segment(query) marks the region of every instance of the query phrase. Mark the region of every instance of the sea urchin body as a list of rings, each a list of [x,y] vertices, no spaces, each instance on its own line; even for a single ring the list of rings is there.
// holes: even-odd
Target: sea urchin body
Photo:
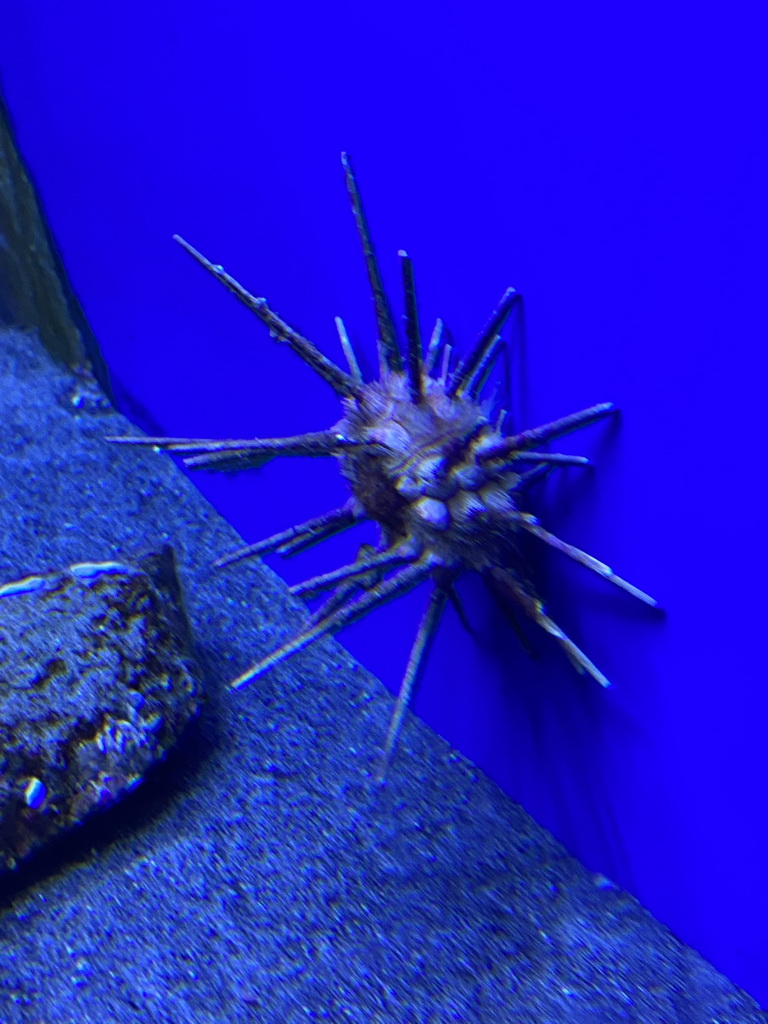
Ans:
[[[187,466],[216,470],[237,470],[259,466],[277,455],[336,456],[352,493],[344,506],[219,559],[218,566],[270,553],[293,554],[367,519],[379,525],[379,545],[363,545],[354,562],[290,588],[294,594],[307,598],[328,595],[300,632],[241,674],[231,685],[242,687],[325,634],[335,633],[384,603],[429,580],[433,587],[415,638],[384,747],[384,765],[392,752],[405,708],[448,599],[457,603],[454,587],[458,576],[469,570],[480,572],[492,590],[554,637],[580,672],[586,671],[604,686],[609,681],[548,615],[523,569],[518,546],[521,532],[535,536],[651,606],[656,601],[615,574],[607,565],[549,533],[524,507],[529,484],[557,466],[587,463],[582,457],[540,451],[541,446],[612,413],[612,403],[602,403],[531,430],[505,437],[489,403],[480,397],[501,345],[500,330],[521,297],[512,287],[506,291],[466,358],[454,366],[439,319],[426,346],[421,343],[412,267],[408,254],[399,252],[405,299],[404,344],[399,340],[384,290],[355,178],[347,156],[341,158],[365,258],[376,313],[379,377],[366,383],[341,320],[336,321],[349,370],[336,365],[224,271],[176,235],[176,240],[264,322],[275,339],[286,343],[335,389],[343,404],[343,417],[330,430],[284,438],[225,440],[123,437],[111,441],[148,445],[184,454]]]

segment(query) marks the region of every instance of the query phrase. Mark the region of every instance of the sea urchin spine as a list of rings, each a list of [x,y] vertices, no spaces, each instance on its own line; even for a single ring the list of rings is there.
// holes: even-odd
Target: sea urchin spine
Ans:
[[[215,470],[256,468],[276,456],[336,456],[352,493],[346,505],[222,557],[218,566],[275,552],[289,556],[367,519],[380,527],[379,547],[363,545],[354,562],[290,588],[294,594],[308,598],[330,592],[302,630],[232,681],[237,690],[321,637],[336,632],[430,578],[432,590],[413,645],[384,746],[382,769],[394,748],[402,718],[447,601],[459,604],[454,589],[458,576],[469,569],[479,572],[496,595],[524,612],[556,639],[579,672],[588,672],[604,687],[609,680],[549,616],[522,568],[517,539],[521,532],[531,534],[648,604],[656,601],[615,574],[610,567],[553,535],[521,507],[528,485],[555,467],[588,463],[583,457],[540,451],[538,447],[611,414],[615,406],[606,402],[510,437],[501,433],[501,417],[491,420],[490,404],[479,399],[501,347],[501,329],[521,296],[509,287],[466,358],[451,368],[451,353],[439,319],[425,348],[421,341],[412,263],[406,252],[399,252],[405,300],[404,345],[400,343],[384,290],[356,180],[346,153],[342,162],[371,287],[377,323],[379,378],[365,383],[342,320],[335,320],[349,369],[337,366],[271,310],[265,299],[254,296],[180,237],[174,238],[261,319],[276,340],[286,343],[338,393],[345,413],[332,429],[290,437],[231,440],[119,437],[111,441],[150,446],[184,454],[186,466]]]

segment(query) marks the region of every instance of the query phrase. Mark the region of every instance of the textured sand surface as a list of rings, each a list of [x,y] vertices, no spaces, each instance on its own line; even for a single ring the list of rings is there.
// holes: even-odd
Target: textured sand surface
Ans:
[[[225,684],[298,622],[302,611],[273,572],[255,564],[212,573],[209,563],[240,540],[164,454],[109,447],[100,437],[130,428],[49,358],[31,335],[0,333],[0,581],[85,560],[130,559],[168,539],[174,543],[207,694],[202,715],[178,751],[127,800],[3,881],[0,927],[0,1019],[11,1024],[122,1024],[129,1021],[171,1024],[342,1022],[552,1022],[628,1021],[705,1024],[765,1021],[754,1004],[626,895],[588,873],[519,808],[419,722],[407,720],[395,769],[383,790],[372,787],[369,775],[392,708],[387,692],[333,641],[319,644],[239,694]]]

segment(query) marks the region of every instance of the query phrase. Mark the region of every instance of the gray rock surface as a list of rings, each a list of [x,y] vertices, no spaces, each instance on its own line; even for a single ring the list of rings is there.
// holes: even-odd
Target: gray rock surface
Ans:
[[[0,92],[0,324],[36,329],[43,343],[51,354],[85,376],[97,379],[105,392],[110,393],[109,377],[97,343],[64,270],[58,250],[47,224],[35,186],[17,146],[10,116]]]
[[[388,693],[333,641],[319,643],[239,694],[228,691],[226,682],[292,630],[302,613],[280,580],[264,566],[242,564],[217,575],[209,563],[240,541],[166,455],[109,447],[101,438],[131,428],[99,403],[79,401],[77,383],[51,361],[31,335],[0,334],[0,581],[81,561],[127,560],[170,539],[175,547],[207,693],[203,713],[182,747],[124,802],[79,829],[74,837],[7,876],[0,920],[0,1020],[28,1024],[220,1024],[225,1021],[288,1024],[317,1020],[363,1024],[445,1024],[450,1021],[558,1024],[628,1021],[673,1024],[735,1024],[766,1021],[753,1002],[659,924],[628,895],[586,871],[523,811],[427,728],[410,716],[387,785],[377,789],[369,779],[392,706]]]
[[[51,573],[30,575],[0,586],[0,866],[11,868],[51,839],[132,791],[149,769],[169,751],[199,708],[199,691],[171,546],[139,560],[132,566],[114,562],[79,563]]]

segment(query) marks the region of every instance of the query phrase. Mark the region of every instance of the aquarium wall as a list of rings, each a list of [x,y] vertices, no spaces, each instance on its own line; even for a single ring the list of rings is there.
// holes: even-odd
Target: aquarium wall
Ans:
[[[656,614],[556,552],[531,548],[531,568],[552,615],[614,683],[608,691],[577,673],[550,640],[531,628],[532,659],[477,580],[466,578],[460,592],[472,632],[448,609],[413,709],[503,787],[590,868],[632,891],[657,917],[747,991],[768,1004],[764,970],[768,894],[763,877],[765,669],[762,643],[766,558],[759,519],[765,353],[766,123],[758,37],[748,5],[731,6],[727,19],[705,19],[692,7],[648,7],[619,14],[605,4],[564,9],[424,3],[415,10],[398,0],[389,5],[133,5],[128,15],[97,5],[23,4],[4,13],[0,45],[2,85],[15,128],[79,299],[98,339],[122,408],[148,432],[183,437],[268,437],[327,428],[341,417],[337,396],[171,240],[177,231],[335,359],[343,359],[333,317],[341,315],[369,373],[376,369],[372,304],[339,160],[341,149],[351,153],[395,314],[402,315],[397,249],[413,257],[424,332],[441,316],[459,352],[472,342],[507,285],[525,294],[525,318],[512,319],[497,376],[511,429],[523,429],[610,399],[622,415],[562,440],[560,450],[591,457],[591,468],[568,467],[546,481],[535,507],[548,529],[597,557],[661,602],[666,615]],[[332,460],[284,460],[238,476],[195,474],[194,482],[249,542],[342,504],[347,491]],[[426,596],[419,589],[341,635],[361,663],[396,691]],[[354,558],[358,542],[374,535],[363,529],[273,566],[290,584]]]

